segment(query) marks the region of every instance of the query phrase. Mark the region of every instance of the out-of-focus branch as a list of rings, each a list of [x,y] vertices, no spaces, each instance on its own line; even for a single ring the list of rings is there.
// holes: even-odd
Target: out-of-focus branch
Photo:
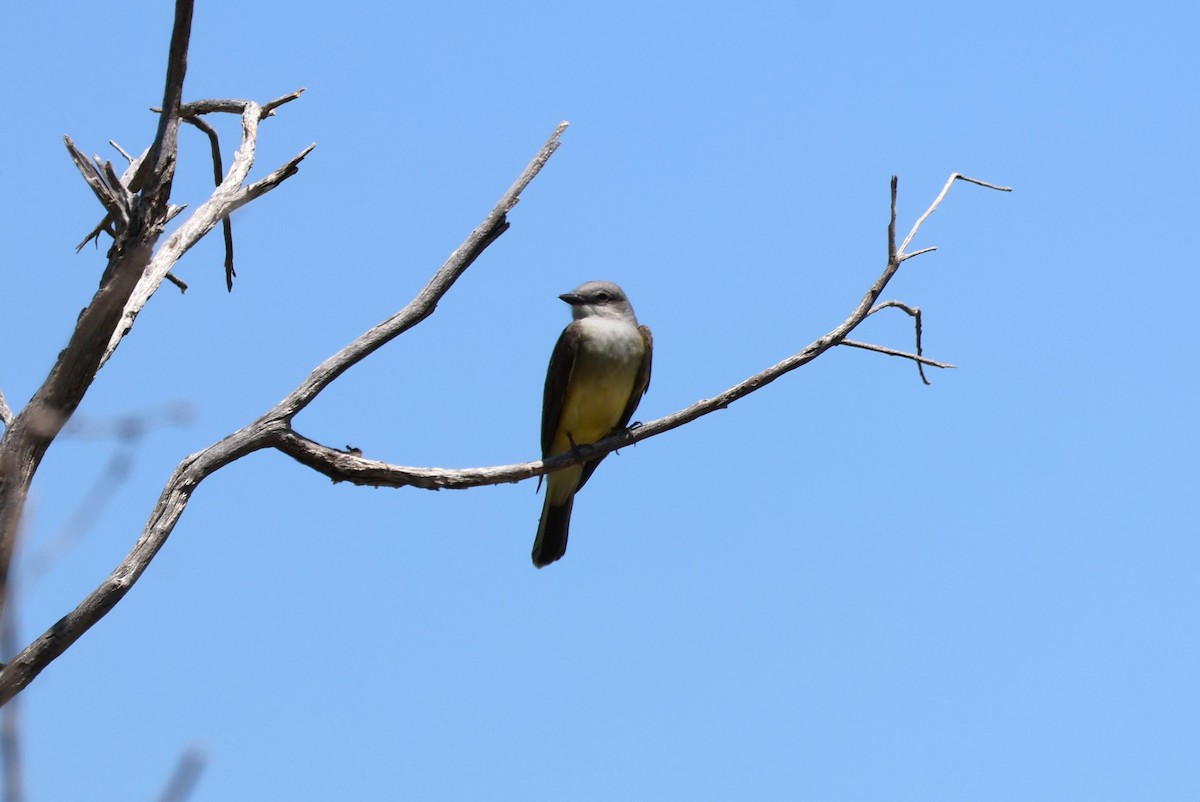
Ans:
[[[0,772],[4,778],[3,786],[4,802],[21,802],[25,799],[24,786],[24,765],[21,736],[21,712],[19,700],[14,700],[0,709]],[[9,597],[0,616],[0,657],[7,659],[16,652],[18,645],[16,593],[14,584],[9,582],[8,589]]]
[[[208,761],[207,753],[198,746],[194,745],[184,750],[169,781],[159,798],[159,802],[185,802],[191,795]]]
[[[49,445],[78,406],[107,357],[106,344],[122,325],[122,311],[150,260],[153,247],[171,214],[169,200],[174,174],[179,116],[192,18],[192,0],[177,0],[167,67],[163,109],[155,139],[148,155],[149,172],[135,204],[132,193],[117,180],[111,167],[100,171],[68,143],[68,149],[85,179],[113,217],[114,242],[98,290],[76,321],[75,329],[43,384],[7,428],[0,442],[0,604],[4,599],[17,531],[30,484]]]
[[[30,550],[23,559],[27,585],[35,582],[81,541],[92,528],[102,511],[131,473],[143,437],[155,429],[186,424],[193,416],[193,410],[188,403],[174,403],[108,417],[76,416],[65,426],[60,436],[78,440],[115,440],[116,445],[107,462],[97,470],[89,485],[56,531],[44,539],[38,548]],[[83,484],[81,475],[77,484]]]

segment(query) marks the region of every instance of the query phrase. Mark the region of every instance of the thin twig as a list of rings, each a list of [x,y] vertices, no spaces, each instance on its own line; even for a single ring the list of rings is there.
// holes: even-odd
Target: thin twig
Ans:
[[[168,272],[165,277],[166,279],[179,288],[182,294],[186,293],[189,287],[188,287],[187,283],[180,279],[171,272]]]
[[[898,308],[914,319],[916,356],[920,358],[923,353],[922,338],[922,314],[920,308],[909,305],[899,301],[891,300],[876,305],[869,311],[868,316],[872,315],[884,309],[891,308]],[[924,373],[922,359],[917,359],[917,366],[920,378],[926,386],[931,384]],[[930,362],[941,368],[946,366]],[[895,352],[901,355],[902,352]]]
[[[219,136],[216,130],[200,117],[192,115],[184,118],[184,121],[192,125],[207,135],[210,142],[210,149],[214,173],[214,185],[220,187],[224,173],[220,148]],[[227,288],[231,292],[233,279],[236,275],[233,258],[233,246],[232,225],[230,217],[226,215],[222,221],[225,249],[225,260],[224,265]]]
[[[148,172],[146,158],[149,148],[136,158],[132,157],[114,141],[110,140],[110,144],[130,162],[120,178],[120,183],[133,193],[140,192]],[[75,249],[78,253],[89,241],[95,241],[98,247],[99,241],[99,235],[106,232],[115,237],[116,233],[113,228],[111,215],[106,214],[93,230],[78,243]]]
[[[293,101],[299,98],[306,90],[306,88],[301,88],[297,90],[279,97],[262,105],[262,109],[265,116],[273,115],[275,109],[285,104]]]
[[[134,158],[117,143],[113,140],[109,140],[108,144],[116,150],[126,159],[127,162],[131,167],[134,163]]]
[[[897,256],[895,244],[896,238],[897,205],[898,189],[898,176],[893,175],[890,180],[890,215],[887,233],[888,259],[889,263],[897,261],[896,256]]]
[[[955,369],[957,365],[932,360],[920,355],[905,352],[879,345],[850,340],[842,340],[840,345],[848,346],[912,360],[920,366],[925,365],[942,369]],[[925,385],[931,382],[925,381]]]
[[[956,172],[951,175],[934,201],[918,219],[901,245],[899,251],[901,261],[931,250],[927,249],[905,256],[904,252],[924,222],[940,205],[948,193],[954,181],[960,180],[999,191],[1011,192],[1012,188],[997,185],[971,178]]]
[[[103,171],[78,149],[70,136],[64,136],[64,142],[72,159],[80,173],[108,213],[110,219],[115,219],[119,228],[128,224],[130,209],[128,203],[122,203],[125,199],[125,194],[119,194],[109,184]]]
[[[910,253],[906,253],[899,257],[901,262],[902,262],[918,256],[936,251],[937,247],[929,247]]]

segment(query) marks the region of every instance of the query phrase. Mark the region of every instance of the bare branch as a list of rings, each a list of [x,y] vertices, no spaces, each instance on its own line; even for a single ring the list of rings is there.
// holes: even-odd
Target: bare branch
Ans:
[[[177,152],[177,141],[184,82],[187,66],[187,58],[194,6],[193,0],[175,0],[175,16],[168,56],[167,72],[162,106],[164,113],[160,115],[158,131],[146,158],[147,182],[144,188],[146,196],[154,201],[154,205],[164,208],[168,205]]]
[[[323,363],[297,388],[261,418],[180,463],[167,484],[136,545],[112,574],[73,610],[19,653],[0,673],[0,706],[24,688],[48,665],[113,608],[140,577],[169,536],[197,486],[210,474],[247,454],[272,447],[334,479],[379,486],[413,486],[432,489],[459,488],[519,481],[575,464],[669,431],[733,403],[814,359],[838,344],[847,344],[847,335],[876,309],[877,299],[900,265],[902,253],[893,253],[881,275],[846,320],[799,352],[715,396],[658,419],[612,435],[588,447],[547,460],[480,469],[403,468],[331,449],[299,436],[291,427],[292,417],[342,373],[387,342],[431,314],[437,302],[478,255],[507,228],[506,214],[518,202],[521,193],[558,146],[564,122],[484,221],[451,256],[410,304]],[[923,361],[922,357],[895,352],[897,356]]]
[[[999,191],[1011,192],[1012,188],[992,184],[965,176],[957,172],[952,173],[939,194],[931,205],[918,219],[900,246],[899,253],[901,260],[927,252],[928,249],[903,257],[904,252],[923,224],[928,218],[940,205],[948,193],[954,181],[960,180]]]
[[[317,367],[304,382],[275,407],[289,421],[337,377],[380,347],[425,319],[462,274],[485,249],[508,228],[506,215],[519,202],[521,194],[558,148],[568,123],[564,121],[558,125],[545,144],[484,220],[451,255],[411,302],[392,317],[374,327]]]
[[[362,486],[398,488],[409,487],[431,490],[455,489],[459,490],[482,486],[517,482],[578,463],[594,454],[582,448],[578,454],[567,454],[544,461],[540,460],[501,466],[459,469],[402,466],[362,457],[360,451],[339,451],[306,438],[289,427],[273,431],[270,445],[304,465],[328,477],[335,482],[346,482]]]
[[[107,579],[70,612],[13,658],[0,672],[0,706],[26,687],[39,673],[104,616],[122,599],[148,566],[175,527],[196,487],[208,476],[233,461],[279,442],[292,417],[340,374],[391,339],[427,317],[444,294],[479,255],[509,227],[505,215],[518,203],[521,194],[557,148],[567,124],[563,122],[478,228],[474,230],[404,310],[374,328],[317,368],[306,381],[264,416],[208,448],[183,460],[170,478],[141,535],[127,556]],[[293,169],[308,149],[289,163]],[[276,172],[286,177],[287,166]],[[248,108],[242,123],[250,118]]]
[[[733,403],[841,344],[877,350],[924,363],[941,365],[914,355],[847,340],[849,333],[878,308],[875,304],[902,262],[914,255],[904,252],[922,224],[943,200],[955,179],[1001,189],[955,173],[898,249],[895,243],[897,180],[892,178],[887,265],[847,319],[799,352],[715,396],[658,419],[615,434],[595,444],[549,460],[459,471],[433,468],[403,468],[331,449],[300,436],[292,428],[292,419],[344,372],[433,313],[437,304],[478,256],[508,228],[507,214],[556,149],[567,125],[564,121],[480,225],[460,245],[409,304],[315,368],[303,382],[263,416],[206,449],[183,460],[168,481],[141,535],[120,565],[73,610],[19,653],[0,673],[0,705],[9,700],[116,605],[140,577],[166,541],[199,483],[226,465],[256,451],[272,447],[333,478],[365,484],[449,488],[517,481],[576,464],[678,427]],[[183,105],[179,91],[186,62],[186,36],[179,45],[180,19],[190,26],[191,2],[177,0],[177,21],[158,136],[144,163],[150,165],[142,195],[167,208],[179,119],[217,112],[242,114],[242,140],[230,168],[211,197],[176,230],[149,260],[147,249],[137,255],[144,269],[132,279],[123,264],[111,265],[101,288],[120,285],[113,297],[123,304],[117,325],[99,329],[108,340],[91,375],[109,358],[138,314],[184,252],[235,209],[269,191],[295,173],[311,146],[273,173],[249,185],[244,184],[254,160],[258,122],[300,95],[298,91],[261,106],[251,101],[212,100]],[[130,228],[121,217],[125,196],[110,185],[126,189],[109,164],[101,171],[88,163],[91,174],[79,167],[111,213],[117,237]],[[69,416],[75,406],[45,405],[48,410]]]
[[[299,163],[316,145],[311,145],[283,166],[263,179],[248,186],[242,186],[253,164],[256,150],[258,125],[263,116],[262,107],[252,101],[218,101],[222,104],[235,102],[242,110],[242,142],[235,154],[230,168],[210,198],[196,209],[166,240],[156,252],[126,304],[122,314],[122,323],[113,333],[106,348],[102,364],[111,356],[126,333],[130,330],[137,315],[157,290],[173,265],[217,224],[238,208],[277,186],[284,180],[297,172]],[[190,115],[201,113],[195,109],[202,104],[189,104],[183,109]]]
[[[111,186],[104,172],[81,152],[69,136],[64,136],[64,142],[73,161],[83,177],[106,210],[109,220],[115,219],[120,229],[128,225],[131,208],[128,196],[123,187]]]
[[[135,159],[117,143],[113,140],[109,140],[109,145],[119,152],[126,160],[130,166],[133,166]]]
[[[181,112],[185,117],[216,113],[244,114],[248,107],[249,101],[234,99],[207,99],[188,103],[182,107]],[[280,106],[299,98],[307,89],[302,88],[284,95],[258,107],[260,112],[260,119],[273,115],[275,109]]]
[[[149,171],[138,202],[127,209],[121,207],[127,191],[121,186],[119,194],[81,153],[68,142],[71,157],[114,217],[115,242],[97,292],[78,318],[70,338],[42,385],[6,430],[0,444],[0,604],[5,597],[14,546],[30,484],[49,445],[83,399],[107,356],[104,346],[122,323],[122,311],[146,268],[167,216],[175,165],[180,106],[192,17],[192,0],[177,0],[163,98],[164,113],[148,156]]]
[[[10,426],[13,422],[14,418],[12,411],[7,402],[2,390],[0,390],[0,422],[6,427]]]
[[[918,315],[919,310],[897,302],[875,303],[903,261],[903,252],[894,252],[883,272],[852,313],[838,326],[790,357],[752,376],[711,399],[705,399],[674,413],[625,431],[616,433],[586,448],[548,460],[476,469],[411,468],[370,460],[311,442],[290,429],[290,416],[285,419],[289,425],[274,431],[271,445],[306,465],[338,481],[389,487],[408,486],[432,489],[456,489],[518,481],[582,462],[671,430],[729,405],[809,362],[836,345],[847,343],[847,337],[865,318],[881,309],[895,306]],[[852,341],[852,346],[912,359],[919,364],[948,368],[953,366],[902,352]],[[276,410],[289,408],[294,398],[314,396],[324,385],[307,396],[307,390],[320,371],[320,367],[306,383],[278,406]],[[894,233],[897,180],[892,177],[892,215],[889,227],[889,251]],[[952,178],[922,219],[944,199]],[[326,363],[338,361],[353,345]],[[984,182],[969,180],[979,185],[995,188]]]
[[[214,170],[214,184],[219,187],[222,181],[223,171],[219,137],[215,129],[199,116],[188,116],[183,119],[207,135],[209,139],[211,156]],[[222,220],[222,224],[225,248],[225,271],[227,290],[231,292],[233,280],[236,274],[233,262],[233,248],[232,223],[229,217],[225,216]],[[172,276],[169,272],[166,277],[171,280]]]
[[[892,308],[899,308],[910,316],[919,318],[920,314],[920,309],[896,300],[889,300],[876,305],[869,310],[868,316],[873,315],[885,309]]]
[[[931,384],[925,375],[922,364],[930,364],[937,367],[953,367],[955,366],[931,362],[922,358],[923,351],[922,344],[922,320],[920,308],[907,305],[899,301],[891,300],[879,304],[872,308],[868,314],[869,316],[888,308],[897,308],[914,318],[916,355],[915,359],[920,377],[923,382],[927,386]],[[909,356],[901,352],[884,351],[893,355]],[[921,251],[908,256],[920,255]],[[859,343],[857,347],[867,347]]]
[[[172,273],[168,272],[165,278],[180,289],[182,295],[189,289],[187,283],[180,279]]]
[[[138,579],[163,544],[185,508],[192,493],[204,478],[225,465],[262,447],[252,441],[249,426],[199,453],[184,459],[170,478],[143,532],[128,555],[100,586],[93,591],[72,611],[62,618],[17,655],[0,672],[0,705],[4,704],[27,685],[51,662],[60,655],[119,602]]]
[[[887,231],[888,249],[888,262],[897,261],[896,256],[897,256],[895,244],[896,234],[897,205],[898,189],[898,177],[894,174],[890,180],[890,214],[889,223]]]
[[[265,115],[273,115],[275,109],[280,106],[298,99],[306,90],[306,88],[300,88],[300,89],[282,96],[263,105],[262,108]]]
[[[924,254],[933,252],[938,249],[935,247],[929,247],[910,253],[903,254],[900,258],[901,263],[910,259]]]
[[[955,369],[957,365],[935,361],[917,354],[912,354],[883,346],[846,339],[842,341],[839,345],[863,349],[898,357],[909,359],[917,363],[919,367],[923,365],[944,369]],[[931,384],[925,380],[925,384]]]
[[[298,172],[300,162],[309,155],[316,146],[314,142],[307,147],[282,166],[261,179],[245,187],[239,197],[234,199],[231,206],[232,211],[261,196],[273,189],[285,180]]]
[[[150,149],[145,150],[137,159],[132,157],[114,141],[110,140],[109,144],[130,162],[120,178],[120,183],[132,192],[139,192],[143,185],[148,171],[148,163],[146,159]],[[104,232],[108,232],[115,237],[116,233],[112,228],[112,216],[107,214],[98,225],[82,240],[78,243],[75,249],[78,253],[89,241],[98,241],[99,235]]]

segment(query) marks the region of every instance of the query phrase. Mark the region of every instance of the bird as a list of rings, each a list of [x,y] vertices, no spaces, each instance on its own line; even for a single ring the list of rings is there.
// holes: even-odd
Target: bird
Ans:
[[[650,382],[653,344],[650,328],[640,324],[623,289],[608,281],[589,281],[558,297],[570,305],[573,319],[562,332],[551,355],[544,390],[541,433],[542,459],[568,453],[627,427]],[[532,551],[532,562],[539,569],[559,560],[565,554],[574,496],[584,486],[604,456],[547,474],[545,501]]]

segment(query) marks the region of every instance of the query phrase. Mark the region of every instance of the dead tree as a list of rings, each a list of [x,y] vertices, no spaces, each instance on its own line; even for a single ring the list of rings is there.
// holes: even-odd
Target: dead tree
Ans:
[[[16,415],[0,397],[0,418],[6,428],[0,446],[0,600],[13,555],[16,534],[28,489],[43,456],[81,401],[97,373],[132,328],[138,313],[163,283],[181,256],[219,223],[225,226],[227,282],[234,278],[228,215],[293,176],[312,145],[262,179],[247,184],[260,124],[284,104],[301,96],[298,91],[261,105],[247,100],[182,101],[192,7],[192,0],[178,0],[159,126],[153,145],[119,176],[110,163],[87,159],[68,138],[66,147],[107,214],[92,236],[108,233],[113,240],[98,290],[78,320],[73,335],[42,386]],[[385,344],[425,320],[478,256],[510,227],[507,216],[536,175],[556,151],[567,125],[564,121],[556,129],[496,205],[404,308],[370,329],[313,369],[309,377],[264,415],[178,464],[127,557],[83,601],[25,647],[0,672],[0,706],[12,698],[117,604],[140,577],[169,536],[197,486],[217,470],[257,450],[275,449],[334,480],[378,487],[460,489],[530,479],[667,432],[731,404],[838,346],[867,349],[913,361],[925,383],[925,367],[951,368],[922,354],[920,309],[897,301],[880,301],[883,291],[905,261],[935,249],[907,250],[918,231],[958,180],[1008,192],[1000,187],[954,173],[899,245],[896,234],[897,179],[892,177],[886,266],[844,322],[786,359],[713,396],[674,413],[615,434],[577,453],[511,465],[463,469],[409,467],[377,461],[310,440],[293,429],[292,419],[338,377]],[[212,138],[218,185],[212,196],[160,243],[166,225],[182,210],[170,202],[179,127],[183,121],[197,126]],[[914,318],[915,348],[905,351],[849,339],[849,335],[870,315],[893,307]],[[240,114],[243,134],[229,170],[222,174],[215,132],[202,118],[215,112]]]

